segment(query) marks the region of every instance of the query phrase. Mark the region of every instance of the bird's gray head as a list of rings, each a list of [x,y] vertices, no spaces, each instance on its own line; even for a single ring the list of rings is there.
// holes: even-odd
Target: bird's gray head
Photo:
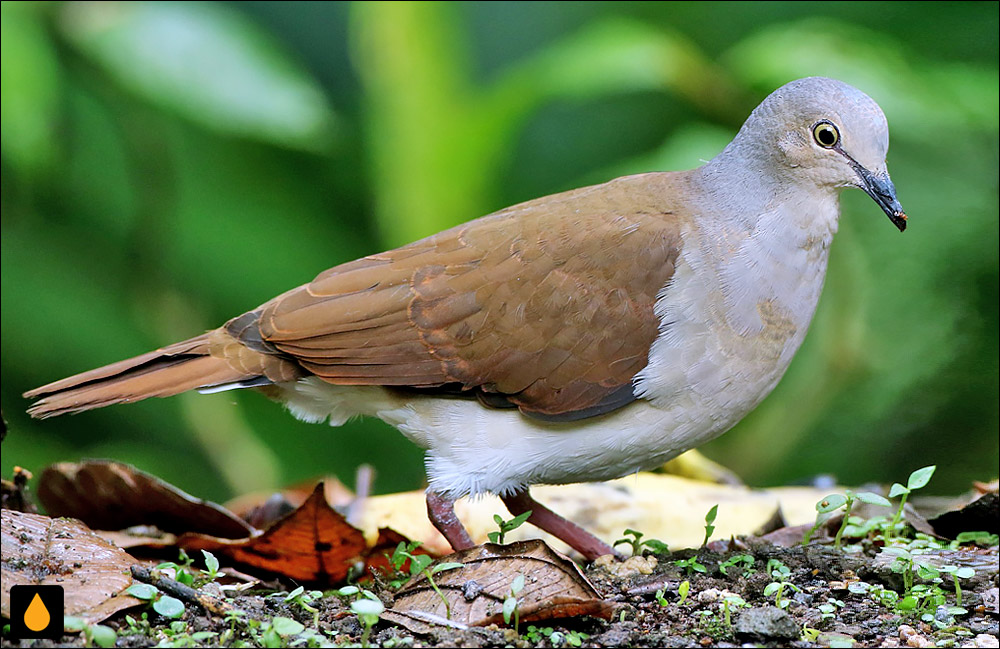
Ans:
[[[754,110],[731,145],[745,156],[752,150],[754,157],[767,159],[764,167],[771,173],[791,179],[796,183],[811,182],[821,187],[838,188],[851,186],[861,188],[872,197],[901,231],[905,229],[906,218],[886,168],[886,156],[889,138],[887,121],[880,107],[866,94],[843,82],[821,77],[810,77],[791,82],[777,89]]]

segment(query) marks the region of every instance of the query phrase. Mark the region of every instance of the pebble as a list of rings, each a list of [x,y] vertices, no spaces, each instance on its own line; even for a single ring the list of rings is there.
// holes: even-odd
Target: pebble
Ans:
[[[640,575],[648,575],[653,573],[656,567],[658,562],[655,557],[634,556],[630,557],[619,563],[613,555],[603,555],[594,561],[594,567],[599,568],[617,577],[621,578],[634,577]]]
[[[1000,640],[996,636],[985,634],[978,634],[974,640],[976,648],[995,648],[1000,647]]]

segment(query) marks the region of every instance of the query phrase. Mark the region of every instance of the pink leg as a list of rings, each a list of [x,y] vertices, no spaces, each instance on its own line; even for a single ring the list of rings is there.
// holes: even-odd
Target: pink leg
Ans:
[[[455,551],[471,548],[475,545],[468,533],[454,512],[454,500],[434,491],[428,490],[426,497],[428,516],[433,525],[446,539]]]
[[[591,561],[602,555],[611,554],[616,554],[613,548],[582,528],[555,513],[532,498],[526,489],[509,496],[502,496],[503,501],[512,515],[516,516],[530,510],[532,514],[526,521],[562,540]]]

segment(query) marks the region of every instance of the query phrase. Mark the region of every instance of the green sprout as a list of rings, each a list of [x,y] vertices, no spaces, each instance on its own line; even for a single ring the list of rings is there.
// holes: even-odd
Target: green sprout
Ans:
[[[701,548],[707,546],[709,540],[715,529],[714,523],[717,517],[719,504],[716,504],[708,511],[705,517],[705,535]]]
[[[117,639],[117,635],[113,628],[99,624],[89,624],[83,618],[72,616],[66,616],[64,619],[64,629],[70,631],[79,631],[84,635],[84,647],[91,647],[95,644],[100,647],[105,648],[114,647]]]
[[[632,556],[641,556],[643,545],[654,554],[669,554],[668,544],[656,539],[641,540],[644,534],[633,529],[627,528],[623,533],[625,536],[614,542],[613,547],[623,544],[630,544]]]
[[[741,576],[745,577],[752,573],[755,562],[754,557],[748,554],[739,554],[733,556],[719,564],[719,569],[722,574],[728,577],[728,569],[734,567],[741,567]]]
[[[427,555],[412,553],[421,544],[417,542],[412,542],[408,544],[404,542],[400,542],[390,559],[396,571],[400,570],[406,561],[410,561],[409,569],[411,577],[422,574],[445,605],[446,617],[450,620],[450,603],[433,579],[433,575],[443,571],[462,567],[464,564],[457,562],[445,562],[432,565],[434,559]]]
[[[683,605],[689,594],[690,590],[690,583],[687,579],[679,584],[678,589],[679,600],[678,601],[678,606]]]
[[[767,564],[766,571],[774,580],[766,586],[763,593],[765,597],[775,596],[775,605],[779,608],[786,608],[791,601],[783,596],[786,588],[797,591],[801,590],[789,580],[791,572],[789,568],[780,561],[776,559],[770,559]]]
[[[688,576],[690,576],[696,572],[703,573],[707,573],[707,568],[699,562],[697,556],[693,556],[687,559],[680,559],[673,562],[675,566],[685,569]]]
[[[185,611],[185,606],[180,600],[168,595],[162,593],[153,585],[142,583],[135,583],[127,588],[126,592],[136,598],[145,601],[150,604],[154,611],[164,617],[172,619],[176,619],[182,616]]]
[[[529,519],[533,511],[529,510],[511,519],[506,521],[500,515],[494,515],[494,522],[499,526],[499,531],[487,533],[490,542],[496,544],[503,544],[505,535],[521,526]]]
[[[283,601],[293,606],[297,606],[312,614],[313,618],[313,626],[318,628],[319,622],[319,610],[312,605],[312,603],[322,598],[322,591],[315,590],[306,592],[303,586],[299,586],[288,594]]]
[[[852,520],[850,514],[855,502],[858,501],[877,506],[891,507],[891,503],[882,496],[869,492],[854,492],[850,490],[845,490],[845,494],[832,494],[825,497],[816,504],[817,515],[815,524],[803,538],[802,545],[807,545],[815,531],[839,509],[844,508],[843,520],[835,536],[834,547],[838,552],[841,548],[841,543],[843,535],[850,522],[861,522],[856,518]]]
[[[888,545],[894,531],[902,519],[905,505],[908,497],[912,492],[925,486],[931,478],[936,468],[935,464],[912,472],[908,478],[906,487],[899,483],[894,483],[891,487],[889,493],[889,498],[901,497],[899,506],[892,520],[885,530],[885,544]]]
[[[525,578],[523,574],[519,574],[511,581],[510,591],[504,601],[502,610],[505,623],[509,624],[513,617],[515,634],[520,632],[518,630],[520,613],[518,596],[523,589],[525,584]]]

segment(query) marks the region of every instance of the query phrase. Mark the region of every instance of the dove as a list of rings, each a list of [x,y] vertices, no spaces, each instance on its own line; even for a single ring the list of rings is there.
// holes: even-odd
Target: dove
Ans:
[[[840,193],[847,187],[865,191],[901,232],[908,223],[887,170],[888,126],[881,108],[864,93],[840,81],[815,77],[791,81],[765,98],[722,152],[698,169],[632,175],[518,204],[396,249],[344,263],[203,335],[26,392],[32,416],[42,418],[188,391],[256,390],[281,403],[297,418],[339,426],[356,415],[379,417],[426,451],[428,516],[456,551],[474,545],[454,510],[455,499],[497,493],[511,513],[558,537],[590,560],[613,551],[606,543],[531,498],[531,485],[602,481],[655,467],[726,432],[759,404],[778,383],[804,339],[821,294],[831,243],[838,227]]]

